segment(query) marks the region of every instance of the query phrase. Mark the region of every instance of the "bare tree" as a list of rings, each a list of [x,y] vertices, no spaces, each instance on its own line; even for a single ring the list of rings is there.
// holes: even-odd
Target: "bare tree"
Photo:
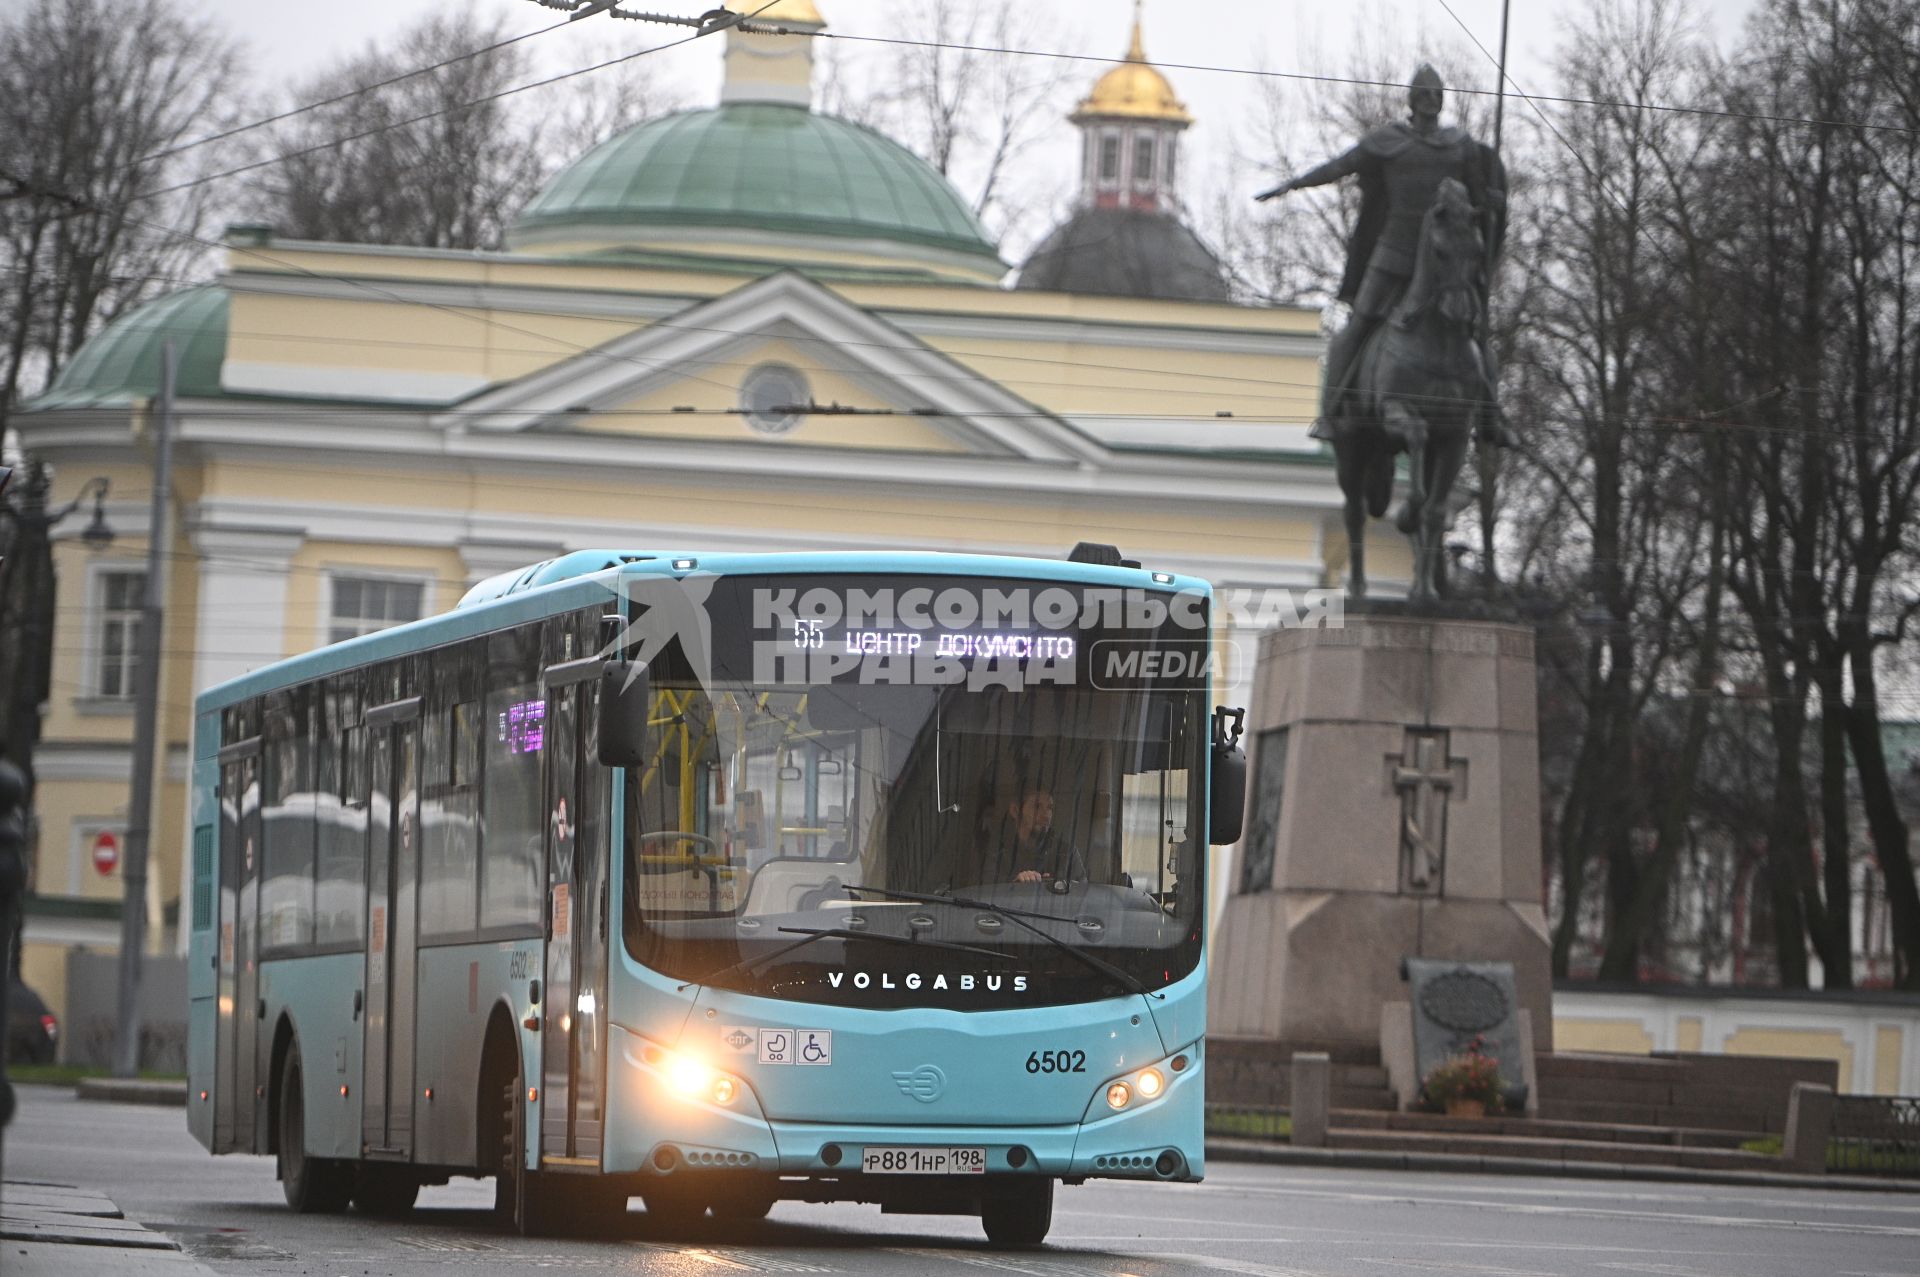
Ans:
[[[1915,304],[1920,301],[1920,121],[1913,86],[1920,73],[1911,9],[1875,0],[1772,0],[1760,12],[1730,102],[1744,115],[1727,150],[1725,200],[1751,211],[1725,243],[1717,290],[1750,409],[1734,458],[1736,481],[1750,495],[1731,527],[1737,543],[1733,587],[1754,628],[1771,709],[1776,779],[1771,861],[1784,984],[1807,983],[1801,930],[1819,955],[1828,987],[1852,982],[1851,776],[1857,780],[1874,857],[1886,881],[1901,985],[1920,988],[1920,893],[1881,738],[1879,666],[1887,647],[1905,642],[1920,613],[1914,585],[1920,505],[1920,354],[1913,337]],[[1769,115],[1848,123],[1785,124]]]
[[[228,124],[238,63],[231,45],[205,24],[181,16],[167,0],[137,0],[112,6],[101,0],[36,0],[0,24],[0,343],[0,423],[23,395],[56,374],[84,340],[108,319],[188,275],[199,260],[216,188],[205,184],[161,196],[162,189],[199,175],[218,157],[213,147],[170,155],[185,142]]]
[[[325,100],[348,88],[369,89],[326,107],[301,113],[273,128],[263,146],[280,160],[258,171],[251,186],[256,214],[295,238],[462,248],[498,245],[508,222],[536,189],[544,170],[534,136],[503,99],[486,100],[531,78],[529,56],[520,44],[460,58],[504,39],[504,20],[475,25],[461,9],[451,9],[420,20],[396,39],[350,59],[296,87],[290,97],[297,103]],[[443,62],[450,65],[372,88],[416,68]]]
[[[846,101],[845,74],[828,76],[828,106],[853,107],[852,117],[900,138],[961,190],[974,212],[1002,239],[1051,203],[1059,188],[1045,194],[1013,182],[1022,158],[1061,127],[1076,65],[1052,59],[998,55],[980,48],[1046,48],[1060,43],[1057,25],[1043,7],[1006,0],[935,0],[905,9],[895,32],[917,43],[892,47],[869,68],[873,81],[884,87],[860,104]]]
[[[528,119],[529,142],[543,158],[548,175],[578,158],[585,150],[647,120],[687,108],[692,100],[684,85],[661,74],[659,60],[642,58],[607,65],[589,74],[573,77],[511,100],[514,111]],[[631,48],[611,39],[570,41],[571,55],[565,70],[612,61]]]

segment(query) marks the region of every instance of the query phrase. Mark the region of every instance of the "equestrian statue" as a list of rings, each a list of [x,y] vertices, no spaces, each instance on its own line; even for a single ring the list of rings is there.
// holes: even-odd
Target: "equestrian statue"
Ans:
[[[1329,344],[1319,416],[1310,434],[1332,444],[1344,498],[1349,551],[1348,593],[1357,599],[1365,596],[1364,535],[1366,519],[1387,514],[1400,452],[1409,457],[1408,491],[1395,523],[1413,540],[1414,570],[1410,598],[1427,601],[1445,592],[1443,535],[1451,520],[1451,495],[1470,437],[1501,448],[1514,442],[1496,404],[1497,375],[1484,330],[1488,284],[1506,229],[1506,176],[1497,154],[1458,128],[1438,125],[1445,87],[1431,65],[1421,65],[1409,86],[1410,119],[1371,130],[1349,151],[1256,197],[1260,201],[1355,175],[1363,197],[1337,298],[1351,305],[1351,317]]]

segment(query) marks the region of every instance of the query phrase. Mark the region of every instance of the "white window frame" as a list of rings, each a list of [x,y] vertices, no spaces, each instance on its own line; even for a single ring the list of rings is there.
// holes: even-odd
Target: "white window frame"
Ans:
[[[336,641],[332,638],[335,616],[335,589],[337,581],[343,579],[417,585],[421,590],[421,618],[435,614],[435,593],[437,578],[427,571],[385,568],[367,568],[346,564],[325,566],[315,645],[324,646]]]
[[[1129,139],[1129,185],[1135,189],[1142,190],[1152,189],[1157,179],[1159,152],[1158,140],[1151,130],[1135,130]],[[1147,153],[1148,171],[1144,178],[1140,172],[1138,163],[1143,145]]]
[[[1115,128],[1100,129],[1099,142],[1094,160],[1094,172],[1096,187],[1101,190],[1119,190],[1124,188],[1128,158],[1124,131]],[[1114,172],[1111,177],[1105,176],[1103,160],[1105,148],[1110,142],[1116,149]]]
[[[126,663],[128,684],[121,692],[110,695],[103,689],[102,664],[105,655],[104,626],[106,619],[106,578],[110,575],[134,575],[144,579],[146,571],[145,561],[130,559],[95,560],[88,564],[85,591],[85,626],[82,654],[85,664],[80,681],[84,690],[80,699],[100,706],[125,707],[130,711],[135,698],[136,656],[129,652]],[[138,625],[137,620],[130,628],[130,635],[137,643]]]

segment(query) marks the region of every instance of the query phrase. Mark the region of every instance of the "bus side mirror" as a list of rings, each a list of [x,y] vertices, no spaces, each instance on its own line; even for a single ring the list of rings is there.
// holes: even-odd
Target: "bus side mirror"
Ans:
[[[1213,719],[1209,796],[1209,842],[1218,846],[1234,843],[1241,837],[1246,796],[1246,755],[1240,743],[1244,721],[1244,709],[1221,707],[1215,709]]]
[[[645,666],[611,659],[602,667],[598,708],[598,761],[603,765],[620,768],[643,765],[647,761],[648,725],[651,709],[650,687]]]

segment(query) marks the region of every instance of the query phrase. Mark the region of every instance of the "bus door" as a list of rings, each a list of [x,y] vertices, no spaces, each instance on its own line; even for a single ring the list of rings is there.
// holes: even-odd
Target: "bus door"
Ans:
[[[420,844],[419,739],[420,699],[415,698],[370,709],[366,715],[369,792],[365,1006],[362,1144],[368,1156],[408,1157],[412,1150],[418,850]]]
[[[218,977],[219,1030],[216,1045],[215,1151],[265,1151],[265,1069],[261,1059],[258,927],[262,831],[260,802],[261,742],[255,737],[220,750],[220,878]]]
[[[545,995],[541,1153],[542,1165],[599,1167],[603,1117],[605,974],[607,969],[608,881],[604,770],[597,765],[597,680],[603,661],[593,658],[548,668],[545,679],[548,690],[546,746],[546,847],[547,881]]]

